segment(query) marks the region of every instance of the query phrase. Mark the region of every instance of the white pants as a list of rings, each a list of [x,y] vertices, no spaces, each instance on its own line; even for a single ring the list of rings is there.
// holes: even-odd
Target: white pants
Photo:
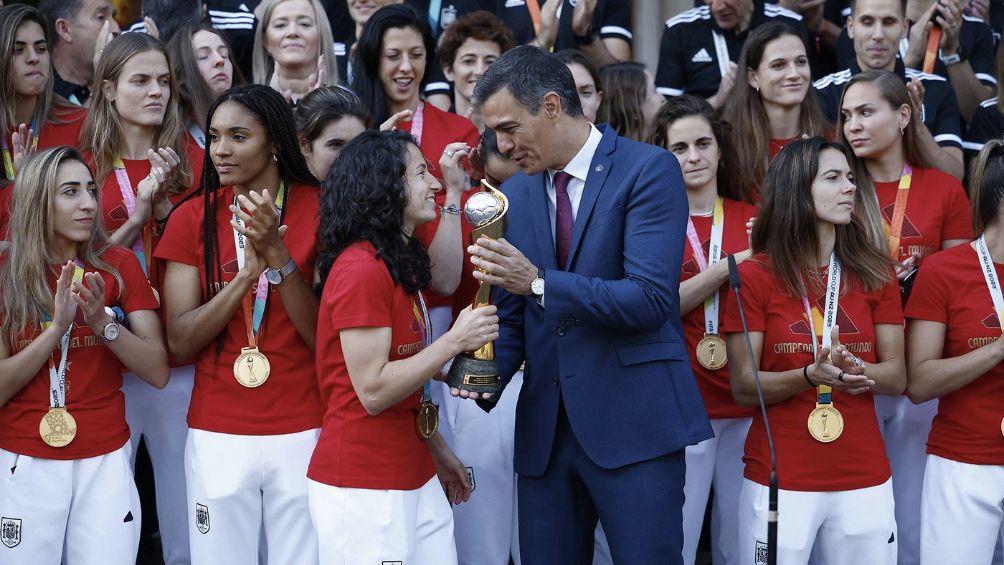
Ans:
[[[923,491],[921,525],[921,564],[988,565],[993,560],[995,546],[1000,538],[1004,514],[1004,466],[967,464],[932,455],[928,455]]]
[[[473,487],[471,498],[468,502],[453,507],[455,536],[459,564],[464,565],[507,565],[511,558],[516,565],[520,565],[516,503],[516,476],[513,470],[513,454],[515,409],[522,383],[522,371],[517,371],[504,391],[497,405],[490,413],[486,413],[472,401],[451,396],[445,382],[433,389],[434,399],[440,406],[440,433],[467,468]],[[435,334],[441,335],[450,326],[452,311],[446,307],[436,307],[429,312]]]
[[[898,528],[898,565],[918,565],[920,561],[921,500],[926,460],[926,444],[938,403],[936,399],[915,406],[906,396],[875,396],[876,414],[883,437],[892,473],[894,498],[896,507],[896,520]]]
[[[685,502],[683,508],[684,544],[683,548],[684,564],[694,565],[710,490],[714,487],[715,495],[712,513],[712,546],[717,556],[714,562],[720,565],[733,565],[738,563],[738,541],[735,533],[738,529],[738,516],[736,511],[743,482],[744,465],[742,460],[747,433],[751,424],[752,418],[737,418],[733,419],[712,419],[711,423],[715,437],[685,448],[686,462]]]
[[[438,479],[435,475],[424,486],[414,490],[385,490],[336,487],[308,480],[310,516],[319,535],[319,564],[324,565],[360,565],[364,564],[407,565],[457,565],[457,557],[453,534],[453,514]]]
[[[141,514],[138,496],[129,464],[130,448],[128,444],[102,456],[76,460],[56,460],[37,458],[0,450],[0,470],[5,478],[0,483],[0,563],[18,565],[133,565],[136,560],[140,534]]]
[[[236,435],[189,429],[185,457],[192,561],[194,565],[213,565],[228,563],[253,565],[258,562],[260,538],[263,531],[267,539],[267,562],[272,565],[309,565],[317,563],[317,537],[309,516],[306,470],[319,434],[319,428],[291,434],[256,436]]]
[[[895,565],[897,552],[892,484],[890,480],[878,486],[845,491],[815,492],[780,490],[778,505],[778,564],[797,565],[808,563],[814,544],[820,544],[820,554],[828,565]],[[744,478],[739,505],[739,562],[743,565],[761,565],[767,563],[767,544],[768,487]]]
[[[142,435],[149,453],[154,473],[157,515],[165,565],[187,565],[191,563],[188,532],[184,456],[188,428],[186,420],[192,391],[194,376],[194,364],[171,369],[169,382],[164,389],[157,389],[132,373],[124,374],[122,390],[125,396],[126,417],[131,433],[132,456],[131,465],[135,472],[135,458]]]

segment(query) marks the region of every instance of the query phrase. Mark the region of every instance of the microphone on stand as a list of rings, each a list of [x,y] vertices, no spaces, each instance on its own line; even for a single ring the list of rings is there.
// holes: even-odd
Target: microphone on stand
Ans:
[[[767,413],[756,361],[753,355],[750,341],[749,332],[745,316],[740,293],[741,284],[736,261],[733,255],[729,255],[727,259],[730,285],[734,292],[737,300],[738,310],[743,328],[747,351],[752,369],[760,408],[766,432],[771,458],[771,471],[769,483],[769,505],[767,531],[767,561],[768,565],[777,565],[778,489],[775,447]]]

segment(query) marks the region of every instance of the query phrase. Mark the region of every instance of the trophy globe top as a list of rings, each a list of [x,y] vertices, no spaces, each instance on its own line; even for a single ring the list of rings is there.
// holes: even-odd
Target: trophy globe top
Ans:
[[[465,215],[470,224],[475,227],[480,227],[486,225],[497,218],[503,210],[504,206],[502,201],[496,196],[488,192],[477,192],[470,197],[465,206]]]

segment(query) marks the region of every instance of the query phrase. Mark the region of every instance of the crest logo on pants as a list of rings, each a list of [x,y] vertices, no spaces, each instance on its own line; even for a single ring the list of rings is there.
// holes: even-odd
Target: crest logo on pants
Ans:
[[[21,530],[22,520],[19,519],[3,517],[0,521],[0,540],[6,547],[11,548],[18,546],[21,540]]]
[[[197,528],[200,533],[205,534],[210,530],[210,521],[208,507],[202,504],[196,503],[195,514],[195,523]]]
[[[471,492],[473,493],[476,487],[476,483],[475,480],[473,467],[465,467],[471,484]]]
[[[755,557],[754,561],[755,565],[766,565],[768,562],[768,547],[766,543],[757,540],[755,550]]]

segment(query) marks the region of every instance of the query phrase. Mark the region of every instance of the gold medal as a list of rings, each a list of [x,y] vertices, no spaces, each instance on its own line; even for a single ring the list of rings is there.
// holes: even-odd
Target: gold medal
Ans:
[[[77,425],[74,418],[68,412],[65,407],[55,407],[50,409],[42,418],[39,425],[39,433],[43,442],[52,447],[58,448],[66,446],[73,441],[77,432]]]
[[[726,344],[718,334],[706,334],[698,343],[696,347],[696,356],[700,365],[706,369],[711,370],[717,370],[725,366],[727,362],[726,349]]]
[[[422,403],[419,409],[416,421],[416,425],[418,433],[423,439],[428,440],[432,438],[438,429],[438,407],[430,401]]]
[[[815,408],[810,414],[808,418],[808,429],[811,436],[819,442],[826,443],[832,442],[839,438],[842,433],[844,426],[843,418],[840,412],[831,404],[823,404],[817,403]]]
[[[268,378],[270,374],[270,364],[266,356],[259,351],[257,347],[244,347],[233,366],[235,379],[243,386],[250,388],[255,388],[261,386]]]

